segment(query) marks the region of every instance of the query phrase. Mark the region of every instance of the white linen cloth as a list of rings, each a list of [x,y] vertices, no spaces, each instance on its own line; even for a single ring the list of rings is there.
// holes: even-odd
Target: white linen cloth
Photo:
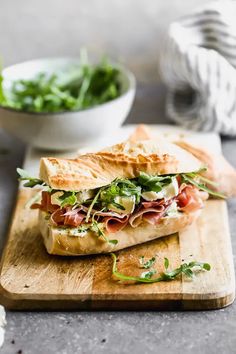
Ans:
[[[169,28],[168,34],[163,47],[160,64],[162,78],[168,89],[166,106],[167,114],[174,121],[188,129],[208,131],[215,131],[225,135],[236,136],[236,1],[216,1],[206,5],[197,10],[188,16],[184,16],[177,22],[172,23]]]

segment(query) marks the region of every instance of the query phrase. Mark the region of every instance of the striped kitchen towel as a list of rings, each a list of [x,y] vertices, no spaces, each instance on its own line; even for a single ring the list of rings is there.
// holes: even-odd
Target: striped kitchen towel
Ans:
[[[168,116],[173,120],[188,129],[219,132],[224,135],[236,136],[236,1],[219,1],[208,4],[188,16],[183,17],[177,22],[171,23],[161,57],[160,65],[162,78],[168,88],[166,107]]]

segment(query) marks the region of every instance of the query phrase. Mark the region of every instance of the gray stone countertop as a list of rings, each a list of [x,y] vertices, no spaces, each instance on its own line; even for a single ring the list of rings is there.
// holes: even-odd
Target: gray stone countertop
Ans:
[[[0,350],[3,354],[20,353],[28,354],[81,353],[133,353],[137,354],[152,353],[209,353],[236,353],[236,303],[222,310],[201,312],[160,312],[156,311],[134,312],[113,312],[109,311],[91,312],[7,312],[7,321],[4,345]],[[16,166],[20,166],[23,160],[25,147],[22,143],[0,131],[0,242],[1,249],[4,242],[8,225],[10,221],[16,193],[17,185],[15,170]],[[162,86],[139,86],[134,107],[126,123],[137,123],[141,122],[152,123],[167,123],[164,111],[164,99],[165,91]],[[232,241],[234,254],[236,253],[236,199],[228,202]],[[232,139],[223,139],[223,150],[224,154],[232,164],[236,167],[236,141]]]

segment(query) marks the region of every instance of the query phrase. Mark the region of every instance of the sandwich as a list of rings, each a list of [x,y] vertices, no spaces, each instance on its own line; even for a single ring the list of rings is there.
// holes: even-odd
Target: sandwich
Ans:
[[[48,254],[74,256],[112,252],[178,232],[197,219],[210,193],[217,197],[222,197],[220,193],[213,192],[205,186],[205,178],[201,177],[201,173],[205,168],[199,160],[182,148],[162,138],[154,140],[147,139],[139,140],[133,138],[97,152],[83,154],[74,159],[52,158],[42,158],[40,162],[40,178],[29,177],[24,170],[18,169],[21,179],[25,181],[25,187],[31,187],[40,186],[40,199],[32,204],[30,208],[39,210],[39,226]]]

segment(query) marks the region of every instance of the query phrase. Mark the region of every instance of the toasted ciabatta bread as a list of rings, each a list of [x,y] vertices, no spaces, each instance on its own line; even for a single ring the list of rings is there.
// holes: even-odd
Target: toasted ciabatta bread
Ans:
[[[160,237],[169,235],[177,232],[189,225],[198,217],[201,211],[200,210],[190,213],[179,213],[178,216],[172,217],[163,217],[156,226],[144,222],[136,228],[134,228],[129,225],[123,229],[115,233],[107,235],[108,240],[116,239],[119,242],[115,245],[108,243],[91,231],[87,231],[82,236],[78,236],[78,232],[77,229],[69,228],[62,228],[53,226],[49,223],[46,212],[39,211],[39,220],[40,230],[44,240],[44,243],[49,254],[73,256],[95,254],[113,252],[142,243],[150,241]]]
[[[69,191],[77,191],[98,188],[110,184],[115,178],[134,178],[139,176],[140,171],[145,172],[151,175],[161,175],[168,174],[185,173],[199,170],[203,164],[191,154],[177,145],[171,143],[164,139],[159,138],[158,140],[129,141],[119,144],[113,146],[96,153],[90,153],[83,155],[76,159],[42,158],[40,165],[40,178],[51,187],[54,189]]]
[[[54,189],[69,191],[77,191],[98,188],[110,184],[115,178],[133,178],[138,177],[141,171],[153,175],[158,175],[184,173],[200,170],[202,163],[192,155],[183,149],[161,138],[156,141],[149,140],[149,133],[145,127],[141,126],[134,133],[129,140],[98,152],[81,155],[76,159],[42,158],[40,168],[40,178]],[[48,214],[39,210],[39,220],[40,230],[42,234],[47,251],[51,254],[72,256],[94,254],[112,252],[152,240],[157,238],[175,233],[192,223],[200,214],[200,210],[187,213],[181,212],[173,216],[162,217],[156,226],[143,221],[139,226],[134,228],[128,224],[121,230],[114,233],[106,234],[108,240],[118,240],[117,244],[111,244],[100,237],[93,231],[89,230],[79,234],[77,228],[55,226],[49,221]]]
[[[131,142],[133,142],[145,140],[150,140],[152,138],[151,134],[150,129],[147,125],[143,124],[139,124],[131,135],[129,136],[128,140]]]

